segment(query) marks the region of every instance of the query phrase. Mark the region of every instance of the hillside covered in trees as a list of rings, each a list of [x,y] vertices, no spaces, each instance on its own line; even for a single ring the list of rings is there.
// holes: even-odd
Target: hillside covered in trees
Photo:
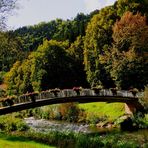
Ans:
[[[39,91],[57,87],[60,88],[71,88],[75,86],[90,87],[96,87],[101,85],[105,88],[117,87],[123,89],[138,88],[139,90],[143,89],[148,83],[147,75],[148,76],[148,0],[118,0],[112,5],[99,10],[94,11],[88,15],[81,13],[71,20],[56,19],[47,23],[42,23],[32,26],[26,26],[13,31],[0,31],[0,83],[5,83],[7,86],[7,94],[18,94],[35,91]]]

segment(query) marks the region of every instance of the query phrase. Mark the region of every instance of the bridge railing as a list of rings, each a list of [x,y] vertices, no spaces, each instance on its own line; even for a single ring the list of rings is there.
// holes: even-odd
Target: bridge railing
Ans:
[[[65,89],[61,90],[59,89],[55,89],[39,92],[41,93],[31,93],[18,96],[13,98],[13,97],[8,98],[10,97],[4,99],[0,101],[0,107],[6,106],[10,106],[16,104],[31,102],[34,102],[38,100],[48,99],[61,98],[71,97],[82,96],[116,96],[123,97],[123,100],[126,96],[127,97],[133,98],[138,97],[136,98],[144,96],[142,95],[144,94],[140,92],[135,95],[131,94],[133,93],[125,90],[121,90],[113,91],[110,89],[105,89],[97,90],[86,88],[84,89]]]

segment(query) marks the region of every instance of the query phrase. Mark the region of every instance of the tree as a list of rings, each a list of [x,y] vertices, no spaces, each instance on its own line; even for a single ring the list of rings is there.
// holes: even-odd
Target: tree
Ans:
[[[84,55],[83,56],[84,48],[84,38],[80,36],[78,36],[74,43],[73,42],[69,48],[68,48],[67,52],[74,58],[81,63],[83,63]]]
[[[80,79],[79,72],[76,71],[79,69],[76,69],[76,63],[74,59],[66,52],[67,47],[68,49],[69,43],[67,42],[59,42],[52,40],[48,41],[46,40],[42,45],[38,47],[37,52],[34,52],[34,56],[32,53],[33,59],[32,57],[31,72],[31,80],[32,84],[37,82],[42,90],[45,90],[49,88],[57,88],[55,87],[64,88],[71,88],[74,86],[75,82],[75,80]],[[77,83],[80,83],[78,80]],[[35,89],[33,85],[34,91]]]
[[[146,21],[146,17],[144,17],[140,15],[142,14],[138,13],[135,15],[134,15],[130,12],[126,12],[119,21],[116,22],[113,28],[113,39],[115,43],[115,47],[119,49],[117,50],[123,51],[127,51],[132,48],[139,53],[142,52],[147,51],[147,43],[148,37],[147,32],[148,34],[147,26],[148,28]]]
[[[143,89],[146,84],[147,86],[148,82],[147,78],[148,72],[148,68],[147,70],[148,62],[148,56],[147,58],[148,52],[148,26],[146,22],[146,17],[138,13],[134,15],[130,12],[126,12],[119,21],[116,22],[113,28],[113,38],[114,42],[113,47],[110,52],[112,53],[111,55],[112,67],[111,74],[115,81],[118,86],[124,89],[127,89],[131,87],[135,87],[141,89]]]
[[[129,32],[127,30],[127,35],[123,37],[126,40],[120,40],[120,36],[116,37],[116,41],[115,40],[115,36],[118,34],[119,30],[115,32],[118,32],[112,36],[113,31],[112,28],[116,20],[120,19],[125,12],[129,10],[135,14],[139,11],[142,14],[148,16],[148,2],[145,0],[140,1],[136,0],[118,0],[114,5],[110,7],[106,7],[102,9],[93,17],[88,25],[86,30],[86,34],[84,42],[84,59],[85,69],[87,74],[87,78],[88,82],[92,85],[98,85],[100,84],[106,86],[113,86],[112,80],[115,80],[113,74],[112,70],[112,66],[113,58],[119,60],[119,59],[123,59],[123,55],[118,59],[117,59],[116,54],[116,50],[112,51],[113,50],[112,46],[112,42],[116,42],[116,48],[118,49],[121,48],[121,50],[130,44],[134,49],[138,52],[142,51],[141,48],[146,51],[147,46],[140,46],[145,44],[148,40],[146,39],[142,40],[142,36],[139,38],[141,38],[141,42],[137,42],[139,37],[138,36],[133,34],[133,38],[131,34],[131,39],[129,39],[128,34]],[[137,32],[137,34],[143,35],[145,31],[145,38],[147,33],[147,32],[145,28],[139,27],[142,29]],[[133,30],[137,30],[138,25],[132,25],[134,26]],[[136,63],[140,63],[140,61],[142,62],[142,60],[141,60],[136,62]],[[136,21],[132,23],[139,23],[137,22]],[[145,21],[146,17],[145,17],[143,21]],[[132,40],[132,44],[129,42]],[[143,68],[147,66],[143,65]],[[126,23],[126,19],[124,19],[125,21]],[[134,48],[134,44],[136,45]],[[143,54],[144,56],[147,54]],[[139,19],[138,17],[137,20]],[[140,19],[139,22],[141,21]],[[114,47],[115,49],[115,44]],[[123,64],[122,62],[121,65]],[[115,70],[116,72],[116,67]]]
[[[148,1],[146,0],[139,0],[141,1],[137,0],[118,0],[115,4],[114,6],[117,11],[118,16],[122,17],[123,14],[128,11],[133,12],[131,13],[136,14],[138,12],[139,12],[143,15],[146,14],[144,15],[148,16]]]
[[[87,78],[88,82],[92,85],[104,85],[105,87],[109,87],[113,84],[110,78],[109,72],[105,70],[104,66],[101,62],[100,64],[100,55],[104,53],[104,49],[107,47],[111,46],[112,40],[112,26],[117,18],[116,13],[113,7],[107,7],[105,8],[100,10],[98,14],[94,15],[94,16],[88,24],[86,31],[86,35],[84,41],[84,49],[85,47],[84,54],[84,59],[85,69],[87,74]]]
[[[83,62],[84,58],[84,37],[78,36],[75,42],[71,44],[71,45],[67,50],[68,53],[71,58],[73,59],[74,63],[75,63],[73,68],[74,68],[77,73],[77,75],[80,76],[76,78],[78,79],[75,80],[75,87],[76,85],[78,86],[82,86],[86,87],[89,86],[86,79],[86,74],[84,70],[84,66]]]
[[[5,28],[6,24],[5,26],[5,22],[8,16],[12,11],[15,7],[16,5],[16,1],[18,0],[1,0],[0,3],[0,30]]]
[[[6,74],[5,79],[5,83],[8,85],[7,92],[8,95],[13,94],[18,94],[18,87],[17,87],[19,82],[17,78],[19,69],[21,68],[19,68],[21,64],[20,60],[19,62],[18,60],[13,66],[10,71]]]
[[[61,25],[60,23],[59,26],[57,28],[56,32],[53,37],[54,40],[62,41],[69,40],[70,42],[74,40],[73,38],[74,36],[73,35],[72,24],[70,20],[66,20],[68,21],[62,21]]]
[[[9,70],[16,61],[17,60],[21,60],[21,59],[24,54],[21,49],[22,49],[20,42],[20,40],[14,36],[14,35],[9,32],[10,33],[6,32],[0,32],[0,71],[9,71]]]
[[[8,73],[6,77],[6,81],[8,86],[9,92],[25,93],[28,92],[45,90],[58,87],[59,88],[71,88],[76,85],[80,85],[81,81],[81,75],[79,75],[79,69],[77,68],[78,64],[66,50],[69,46],[69,42],[58,42],[54,40],[49,40],[51,41],[44,40],[43,44],[38,47],[37,51],[32,52],[28,57],[27,59],[22,62],[22,64],[14,64],[14,65]]]
[[[13,33],[14,35],[19,37],[22,41],[23,52],[24,51],[28,52],[33,51],[35,51],[38,47],[39,45],[43,43],[43,40],[51,40],[56,32],[58,27],[62,22],[62,20],[61,19],[57,19],[52,21],[51,21],[47,23],[43,22],[36,25],[30,26],[25,27],[27,26],[25,26],[21,28],[19,28],[13,31]]]

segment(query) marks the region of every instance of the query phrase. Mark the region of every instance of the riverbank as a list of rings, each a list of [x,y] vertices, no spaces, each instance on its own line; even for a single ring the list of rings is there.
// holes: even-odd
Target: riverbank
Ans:
[[[87,134],[67,132],[52,132],[44,133],[36,132],[32,130],[25,132],[15,132],[11,133],[11,136],[23,137],[29,139],[44,143],[48,145],[52,145],[56,147],[65,148],[138,148],[147,148],[148,146],[148,130],[141,130],[133,132],[113,132],[103,133]]]
[[[104,122],[108,122],[112,123],[116,121],[116,119],[117,119],[125,114],[125,110],[124,103],[110,103],[98,102],[100,103],[94,102],[96,103],[88,103],[84,104],[74,103],[69,103],[53,105],[45,106],[38,108],[22,111],[20,115],[22,116],[22,118],[26,117],[33,116],[40,119],[54,120],[58,120],[62,121],[62,120],[70,122],[81,123],[92,124],[96,124],[103,121]]]
[[[46,124],[46,128],[42,123],[44,120],[42,119],[38,122],[36,122],[36,120],[40,120],[35,118],[35,124],[36,128],[38,129],[38,123],[41,123],[40,124],[39,126],[43,125],[43,127],[44,131],[40,130],[37,130],[33,128],[28,124],[30,128],[24,131],[17,130],[13,131],[5,132],[3,133],[8,133],[9,136],[4,135],[2,138],[2,144],[0,146],[3,144],[5,146],[4,144],[8,144],[8,148],[23,148],[23,144],[27,144],[27,148],[33,148],[39,146],[40,148],[40,143],[42,143],[50,146],[51,145],[62,148],[93,148],[97,147],[104,148],[110,148],[114,147],[119,148],[127,148],[125,147],[134,148],[147,148],[148,146],[148,129],[138,130],[139,131],[126,132],[114,130],[100,132],[100,131],[80,133],[82,132],[73,132],[68,129],[68,130],[62,130],[58,131],[54,129],[52,130],[46,130],[48,124],[46,120],[45,122]],[[73,124],[75,127],[74,123],[70,123],[68,124]],[[58,129],[56,124],[55,128]],[[4,136],[7,139],[3,139]],[[23,142],[21,141],[25,142],[27,143],[21,143]],[[76,123],[76,127],[78,127],[77,125]],[[13,125],[14,127],[14,124],[10,124]],[[64,129],[63,126],[61,127]]]
[[[102,128],[98,129],[96,128],[92,129],[89,125],[73,123],[62,122],[56,121],[50,121],[42,119],[36,119],[32,117],[30,118],[26,118],[25,121],[29,126],[32,130],[25,136],[35,139],[35,140],[44,142],[59,147],[67,148],[73,146],[72,148],[89,148],[100,147],[104,148],[109,147],[109,148],[114,147],[119,148],[124,147],[135,148],[139,147],[140,148],[147,148],[148,146],[148,129],[143,129],[135,131],[126,132],[115,128]]]
[[[13,136],[7,135],[3,133],[0,133],[0,148],[55,148],[55,147],[47,145],[37,142],[34,141],[29,139],[22,136]]]
[[[63,121],[77,124],[88,125],[95,125],[98,127],[104,128],[108,128],[119,127],[121,124],[119,124],[125,120],[127,120],[124,122],[129,122],[121,125],[123,125],[124,130],[127,126],[128,130],[130,128],[148,128],[148,115],[144,115],[144,116],[140,114],[129,115],[125,113],[125,108],[124,103],[104,103],[98,102],[100,103],[89,103],[85,104],[71,103],[60,104],[56,105],[46,106],[38,108],[32,110],[28,110],[24,112],[22,112],[22,118],[27,117],[33,116],[37,119],[47,120],[54,121],[52,120],[60,121],[61,124]],[[129,128],[128,124],[129,125],[131,126]],[[85,132],[82,128],[81,132],[82,130]]]

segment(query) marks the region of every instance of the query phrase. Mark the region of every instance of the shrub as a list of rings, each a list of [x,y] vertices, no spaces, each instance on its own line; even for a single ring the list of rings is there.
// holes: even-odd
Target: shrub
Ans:
[[[145,88],[143,97],[141,99],[142,103],[147,111],[148,109],[148,86],[145,87]]]
[[[81,122],[85,123],[86,121],[87,115],[84,109],[79,109],[79,113],[78,120],[79,124]]]
[[[148,128],[148,122],[147,115],[143,115],[143,114],[139,112],[135,114],[134,113],[133,119],[132,117],[133,123],[134,125],[139,128],[143,129],[144,128]]]
[[[66,103],[59,105],[59,111],[61,115],[63,120],[66,120],[72,122],[77,122],[78,121],[79,111],[80,111],[76,103]]]
[[[97,115],[92,113],[88,113],[87,116],[86,120],[88,120],[86,121],[92,124],[97,124],[100,120],[100,119]]]
[[[16,118],[12,115],[4,115],[6,116],[1,116],[0,119],[0,129],[3,131],[9,132],[14,131],[18,131],[16,130],[20,131],[24,131],[28,129],[30,127],[26,126],[28,125],[24,123],[23,120],[22,120],[18,118]]]
[[[20,122],[17,122],[16,126],[16,130],[21,131],[25,131],[30,128],[26,125],[27,124],[22,121],[18,121]]]
[[[2,84],[4,80],[4,75],[5,77],[6,72],[2,71],[0,73],[0,84]]]
[[[5,90],[0,88],[0,97],[5,97],[6,95],[6,91]]]

